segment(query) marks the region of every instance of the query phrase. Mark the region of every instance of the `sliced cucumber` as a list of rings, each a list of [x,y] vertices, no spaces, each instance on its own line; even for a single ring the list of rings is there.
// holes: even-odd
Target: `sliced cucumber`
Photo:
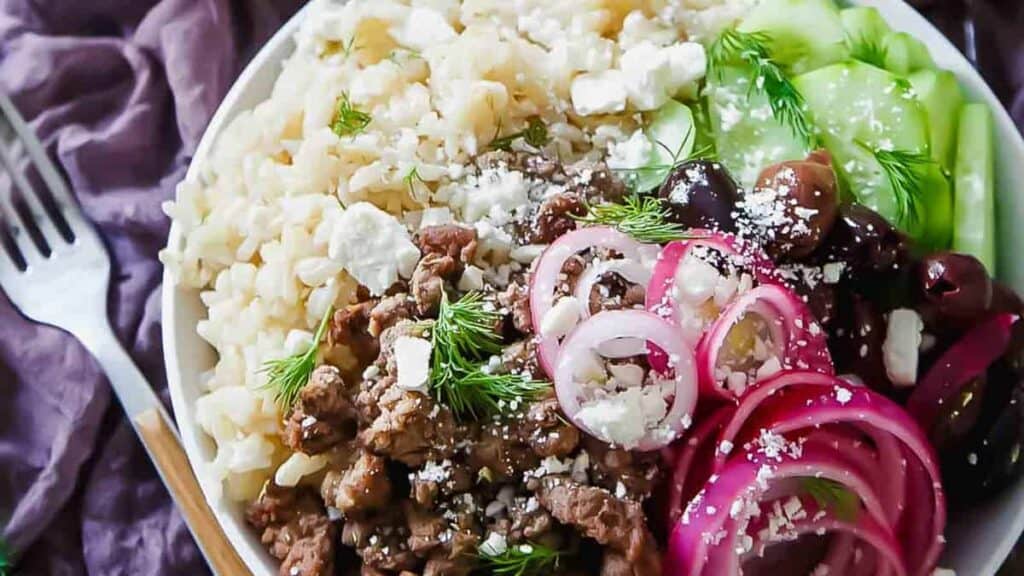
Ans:
[[[833,0],[764,0],[739,23],[738,30],[745,32],[764,32],[770,35],[773,41],[771,49],[773,58],[787,66],[795,73],[805,72],[840,61],[847,56],[846,35],[841,22],[838,9]]]
[[[920,219],[912,224],[910,234],[918,240],[918,245],[927,252],[947,249],[950,245],[954,228],[954,203],[952,186],[948,177],[938,163],[928,165],[917,202]]]
[[[955,194],[953,247],[957,251],[970,254],[981,260],[992,275],[996,273],[995,223],[994,128],[991,112],[985,104],[972,104],[964,105],[960,115],[958,148],[955,171]]]
[[[927,115],[930,129],[930,144],[932,156],[944,169],[951,172],[954,164],[957,138],[957,129],[961,109],[964,104],[964,95],[959,83],[952,72],[926,69],[915,72],[908,78]]]
[[[638,190],[647,191],[659,186],[665,179],[667,169],[661,168],[671,166],[677,161],[687,158],[693,149],[696,138],[696,128],[692,111],[689,107],[675,100],[671,100],[651,114],[649,122],[645,130],[645,134],[653,145],[653,152],[645,170],[637,171],[635,185]]]
[[[914,153],[929,153],[929,134],[926,114],[906,81],[886,71],[858,61],[847,61],[794,78],[794,83],[805,99],[812,119],[820,131],[821,140],[832,153],[846,194],[850,194],[891,221],[896,222],[900,212],[887,176],[870,151],[878,149],[897,150]],[[922,230],[906,230],[919,236]]]
[[[914,37],[904,32],[894,32],[886,37],[884,44],[885,58],[885,68],[894,73],[901,76],[906,76],[918,70],[936,67],[926,46]]]
[[[741,185],[747,188],[752,187],[763,168],[778,162],[805,158],[809,151],[793,134],[790,127],[779,123],[774,117],[767,98],[761,94],[752,93],[749,89],[749,74],[744,70],[737,68],[723,68],[719,79],[717,74],[709,78],[706,93],[708,101],[711,130],[714,137],[719,159]]]
[[[885,67],[885,51],[884,44],[891,31],[890,27],[877,9],[873,7],[854,7],[845,9],[840,12],[841,21],[845,31],[851,57],[858,60],[880,67]]]

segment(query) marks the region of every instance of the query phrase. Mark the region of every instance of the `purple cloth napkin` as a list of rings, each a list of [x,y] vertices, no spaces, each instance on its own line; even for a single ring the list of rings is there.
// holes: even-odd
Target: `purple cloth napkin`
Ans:
[[[160,289],[162,268],[156,258],[170,226],[159,205],[170,198],[210,117],[245,61],[301,3],[296,0],[0,0],[0,88],[11,95],[65,172],[87,215],[98,225],[116,261],[110,298],[112,325],[155,389],[166,391],[160,334]],[[98,367],[76,341],[62,331],[28,322],[0,295],[0,521],[4,538],[21,559],[18,573],[65,575],[203,574],[207,571],[186,529],[111,393]]]
[[[87,215],[100,227],[116,262],[111,299],[112,322],[126,346],[156,389],[166,389],[159,328],[161,267],[156,259],[169,225],[158,206],[171,196],[208,121],[244,61],[297,8],[298,0],[0,0],[0,88],[13,96],[65,172]],[[190,537],[111,394],[100,371],[80,345],[65,333],[26,321],[0,295],[0,522],[4,537],[20,557],[19,572],[27,574],[159,575],[207,573]],[[950,0],[917,2],[963,47],[965,15],[976,19],[978,63],[1024,126],[1024,8],[1019,0],[977,0],[970,5]]]

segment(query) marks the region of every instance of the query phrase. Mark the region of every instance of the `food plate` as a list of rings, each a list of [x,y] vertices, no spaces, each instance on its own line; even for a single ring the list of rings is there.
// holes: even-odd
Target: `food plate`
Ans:
[[[996,122],[999,238],[1000,278],[1019,291],[1024,291],[1024,259],[1017,257],[1014,247],[1024,246],[1024,231],[1017,223],[1024,219],[1024,197],[1012,183],[1024,181],[1024,142],[1012,121],[990,89],[967,61],[947,39],[909,6],[900,0],[861,0],[847,4],[878,7],[893,28],[910,33],[928,46],[936,63],[956,74],[970,99],[987,103],[993,111]],[[197,291],[178,287],[169,274],[165,275],[162,300],[164,313],[163,336],[168,379],[173,407],[187,453],[193,463],[210,461],[214,454],[214,445],[196,422],[195,406],[201,390],[200,376],[215,364],[215,353],[196,333],[196,323],[206,315]],[[974,510],[947,530],[948,544],[942,564],[964,574],[987,576],[995,573],[1024,529],[1024,482],[1018,482],[1017,486]],[[189,176],[198,176],[209,158],[214,142],[230,120],[242,111],[253,107],[268,96],[284,62],[294,49],[293,37],[301,21],[309,11],[308,6],[298,12],[261,50],[237,80],[213,118],[198,148],[189,171]],[[255,532],[246,525],[241,504],[213,498],[211,487],[204,485],[204,490],[227,535],[255,575],[277,573],[277,562],[266,553]],[[181,229],[175,224],[171,229],[168,246],[179,246],[183,241]]]

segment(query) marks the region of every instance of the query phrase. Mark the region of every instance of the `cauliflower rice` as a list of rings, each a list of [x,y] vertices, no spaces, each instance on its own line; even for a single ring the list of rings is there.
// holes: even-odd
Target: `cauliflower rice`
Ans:
[[[522,130],[530,118],[541,117],[552,138],[544,152],[567,163],[603,160],[628,163],[639,112],[654,109],[675,93],[691,90],[704,75],[704,52],[697,42],[732,24],[755,0],[357,0],[347,2],[315,0],[295,37],[296,51],[285,63],[269,99],[234,119],[218,138],[209,161],[178,188],[177,199],[164,207],[184,235],[183,245],[165,250],[160,257],[179,283],[199,290],[209,314],[196,331],[217,350],[219,361],[202,379],[207,392],[197,403],[197,421],[217,445],[216,457],[201,470],[201,481],[214,492],[235,500],[252,500],[272,474],[291,485],[324,465],[323,459],[290,453],[278,439],[281,415],[261,369],[265,362],[309,349],[316,324],[329,308],[353,302],[358,284],[367,284],[333,246],[346,208],[368,201],[413,230],[420,221],[454,218],[472,223],[495,217],[502,182],[463,179],[464,167],[498,135]],[[329,127],[342,94],[373,117],[365,132],[341,138]],[[502,246],[498,237],[486,251],[493,264],[529,247]],[[634,67],[664,53],[666,70]],[[607,100],[609,78],[625,91],[617,101]],[[486,185],[488,201],[475,201]],[[333,363],[352,362],[341,354]]]

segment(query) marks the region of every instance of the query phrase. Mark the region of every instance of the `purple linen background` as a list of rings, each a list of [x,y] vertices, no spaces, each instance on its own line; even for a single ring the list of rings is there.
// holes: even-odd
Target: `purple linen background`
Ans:
[[[155,257],[165,240],[168,224],[158,206],[171,196],[212,113],[246,59],[297,7],[299,0],[0,0],[0,88],[14,97],[64,171],[89,217],[97,224],[112,250],[115,268],[111,298],[111,320],[124,343],[156,389],[166,389],[159,328],[161,268]],[[79,344],[63,332],[27,322],[0,295],[0,524],[3,536],[21,558],[18,573],[66,575],[207,574],[186,529],[112,397],[100,371]],[[1024,118],[1024,7],[1019,0],[919,0],[917,4],[963,47],[966,36],[963,20],[968,15],[976,22],[977,62],[1022,127]]]

